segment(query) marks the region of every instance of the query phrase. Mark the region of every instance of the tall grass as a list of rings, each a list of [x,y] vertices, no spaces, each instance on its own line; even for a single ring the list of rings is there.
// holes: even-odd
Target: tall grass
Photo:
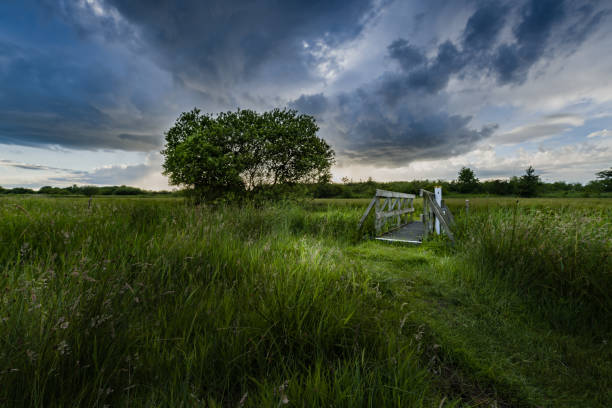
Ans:
[[[413,335],[399,324],[400,312],[384,298],[362,267],[344,258],[339,246],[353,239],[355,218],[350,209],[305,212],[293,206],[222,208],[189,207],[176,200],[95,199],[90,210],[86,200],[2,199],[0,209],[0,405],[21,406],[280,406],[288,401],[300,406],[435,406],[440,399],[430,387],[430,374],[421,363]]]
[[[608,317],[612,309],[612,216],[612,210],[609,206],[598,209],[562,206],[557,208],[532,206],[527,207],[517,201],[513,206],[492,208],[475,212],[459,225],[465,228],[461,237],[459,251],[474,265],[480,281],[494,280],[517,290],[521,295],[534,301],[557,327],[574,330],[583,330],[587,328],[607,329],[611,327]]]
[[[432,358],[444,347],[423,334],[424,324],[399,296],[414,296],[422,279],[403,279],[415,270],[423,276],[435,271],[435,254],[448,254],[443,240],[423,247],[417,255],[404,247],[362,242],[362,238],[372,233],[370,224],[362,232],[355,229],[368,200],[320,201],[252,206],[195,207],[177,199],[94,198],[91,209],[86,199],[8,198],[0,199],[0,406],[281,406],[288,404],[302,406],[439,406],[444,396],[446,408],[473,397],[444,384],[440,367],[432,369]],[[461,229],[454,254],[439,265],[465,260],[466,269],[457,267],[457,273],[478,285],[492,281],[524,295],[527,305],[534,305],[554,323],[564,328],[606,327],[610,304],[611,209],[607,206],[580,209],[563,206],[514,206],[474,203],[467,223],[458,209],[464,202],[450,203]],[[469,383],[470,367],[461,367],[463,378]],[[358,259],[361,252],[367,253],[367,261]]]

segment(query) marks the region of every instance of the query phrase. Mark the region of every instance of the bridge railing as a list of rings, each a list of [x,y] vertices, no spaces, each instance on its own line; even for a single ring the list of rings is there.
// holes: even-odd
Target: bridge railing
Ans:
[[[377,189],[376,193],[359,222],[360,229],[372,209],[375,208],[375,232],[378,236],[386,226],[390,230],[399,228],[411,221],[414,210],[413,201],[416,196],[413,194],[408,194]]]
[[[451,229],[452,225],[454,225],[454,218],[451,212],[445,204],[443,199],[439,205],[435,198],[435,194],[429,191],[421,189],[420,192],[420,196],[423,197],[423,218],[425,237],[429,234],[436,232],[435,221],[438,220],[441,230],[448,236],[451,241],[454,241],[454,236]]]

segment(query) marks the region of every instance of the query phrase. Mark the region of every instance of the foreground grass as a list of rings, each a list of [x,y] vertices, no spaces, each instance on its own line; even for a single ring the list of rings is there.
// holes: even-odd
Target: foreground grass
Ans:
[[[234,208],[222,210],[195,209],[173,200],[97,200],[90,210],[86,200],[6,200],[1,203],[0,252],[2,296],[1,300],[0,402],[5,405],[61,406],[144,405],[219,405],[272,406],[289,401],[300,406],[365,406],[369,405],[428,406],[441,399],[430,387],[429,372],[422,366],[412,337],[398,332],[395,308],[378,292],[363,269],[343,257],[339,246],[353,224],[348,212],[307,213],[297,208]]]
[[[517,284],[531,261],[515,266],[517,258],[505,257],[502,263],[476,262],[485,248],[468,239],[486,220],[494,203],[473,202],[469,232],[466,226],[464,245],[450,249],[440,240],[415,248],[363,240],[354,227],[365,206],[359,200],[322,201],[276,206],[209,209],[190,207],[175,199],[95,199],[91,209],[85,199],[1,199],[0,204],[0,381],[0,404],[15,406],[149,406],[154,405],[215,406],[435,406],[608,406],[612,374],[608,325],[581,322],[582,317],[606,313],[609,298],[601,297],[592,304],[580,294],[593,288],[578,279],[568,292],[552,291],[551,300],[561,292],[567,301],[541,302],[539,298],[555,277],[543,277],[543,283],[524,287]],[[574,267],[573,272],[596,278],[600,290],[609,283],[605,255],[589,268]],[[602,219],[601,229],[610,224],[609,206],[581,204]],[[490,259],[524,249],[514,245],[493,247]],[[592,241],[602,237],[581,235],[587,254],[594,254]],[[494,241],[508,232],[500,227],[482,242]],[[506,279],[494,269],[510,267],[516,279]],[[566,210],[577,202],[568,200],[566,204],[541,206]],[[502,223],[513,207],[492,217]],[[461,226],[461,200],[453,205]],[[571,317],[569,324],[560,324],[565,313]],[[541,270],[556,272],[557,263]]]
[[[454,395],[459,395],[476,406],[492,406],[494,401],[503,406],[590,407],[607,407],[612,397],[612,350],[609,345],[610,331],[600,330],[594,335],[590,329],[584,333],[569,333],[541,314],[543,306],[502,282],[493,279],[488,281],[481,280],[476,267],[461,260],[454,254],[425,246],[407,253],[396,247],[383,247],[377,243],[366,243],[351,250],[386,288],[386,293],[400,304],[405,312],[407,324],[416,325],[428,339],[428,357],[440,377],[434,380],[438,388]]]

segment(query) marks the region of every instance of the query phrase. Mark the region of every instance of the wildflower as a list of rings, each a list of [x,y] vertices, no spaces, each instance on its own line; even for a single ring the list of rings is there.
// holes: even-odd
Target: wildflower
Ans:
[[[70,348],[66,340],[62,340],[57,346],[57,350],[61,355],[68,354],[69,354]]]
[[[289,402],[289,400],[285,392],[285,390],[288,386],[288,380],[286,380],[283,384],[278,387],[277,390],[280,395],[280,403],[283,404],[288,404]]]
[[[24,242],[20,250],[21,257],[23,257],[27,254],[29,250],[29,246],[30,246],[28,242]]]

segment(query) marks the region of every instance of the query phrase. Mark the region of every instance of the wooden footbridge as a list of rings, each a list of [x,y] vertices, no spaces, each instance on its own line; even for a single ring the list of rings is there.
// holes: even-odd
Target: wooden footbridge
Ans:
[[[420,196],[423,200],[423,212],[418,220],[413,220],[415,210],[413,204],[416,195],[377,189],[376,193],[359,222],[360,229],[374,207],[375,210],[375,239],[383,241],[400,242],[419,244],[430,234],[437,234],[444,233],[454,242],[454,238],[451,228],[454,223],[453,215],[444,203],[441,197],[441,188],[437,187],[434,193],[420,189]]]

